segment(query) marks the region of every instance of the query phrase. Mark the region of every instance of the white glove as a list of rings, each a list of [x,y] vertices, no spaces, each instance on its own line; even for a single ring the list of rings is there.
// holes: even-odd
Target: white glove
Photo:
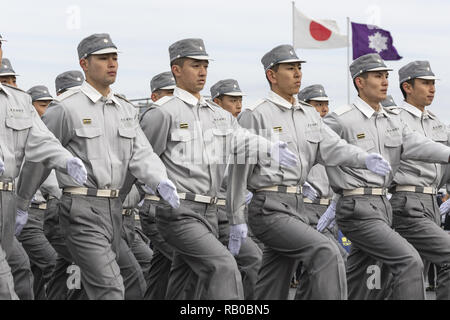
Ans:
[[[317,224],[317,229],[320,233],[321,232],[326,228],[330,228],[334,227],[335,223],[336,202],[332,201],[330,205],[324,213],[320,218]]]
[[[27,222],[28,217],[28,213],[27,211],[23,211],[19,209],[16,210],[15,230],[15,234],[16,236],[20,235],[21,232],[23,228]]]
[[[368,169],[378,175],[382,176],[386,176],[392,169],[389,163],[379,154],[375,153],[371,153],[366,157],[365,162],[367,169]]]
[[[446,215],[450,212],[450,199],[447,200],[441,204],[439,208],[441,216],[441,222],[444,223]]]
[[[0,158],[0,174],[1,176],[4,172],[5,170],[4,163]]]
[[[271,157],[281,165],[289,167],[293,167],[297,165],[299,161],[297,156],[288,149],[288,143],[282,141],[278,141],[272,145],[271,150]]]
[[[179,208],[180,204],[180,200],[175,186],[170,180],[165,180],[161,182],[160,182],[157,188],[159,193],[163,199],[167,201],[172,207],[176,209]]]
[[[309,184],[309,183],[305,181],[305,182],[303,185],[303,195],[305,196],[312,201],[314,201],[318,198],[319,194],[317,192],[314,188],[314,187]]]
[[[153,195],[157,194],[155,192],[155,191],[148,186],[146,185],[142,185],[142,188],[146,194]]]
[[[231,225],[230,226],[230,232],[228,248],[231,253],[233,256],[237,256],[239,253],[242,242],[247,236],[248,229],[246,224],[244,223],[245,224]]]
[[[82,161],[78,158],[75,157],[68,160],[66,165],[68,174],[80,185],[82,185],[86,182],[87,178],[87,171]]]
[[[250,203],[253,196],[253,193],[252,192],[248,192],[246,196],[245,203],[247,205]]]

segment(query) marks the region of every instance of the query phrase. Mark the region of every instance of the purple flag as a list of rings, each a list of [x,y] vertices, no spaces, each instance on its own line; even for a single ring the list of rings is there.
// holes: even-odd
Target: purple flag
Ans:
[[[353,23],[352,21],[352,35],[353,55],[353,59],[356,59],[361,56],[370,53],[377,53],[385,60],[400,60],[402,57],[398,53],[396,49],[393,45],[393,40],[389,31],[384,30],[372,25]]]

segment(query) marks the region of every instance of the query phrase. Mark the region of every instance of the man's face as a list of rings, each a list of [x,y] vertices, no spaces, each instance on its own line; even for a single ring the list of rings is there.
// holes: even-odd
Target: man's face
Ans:
[[[182,66],[174,65],[172,67],[172,71],[176,78],[177,82],[177,86],[187,91],[192,94],[197,94],[203,89],[206,82],[207,72],[208,67],[209,63],[207,60],[197,60],[189,58],[186,58]]]
[[[234,96],[224,95],[220,98],[215,98],[214,101],[215,102],[224,109],[231,113],[234,117],[238,116],[242,109],[242,96]]]
[[[12,86],[17,87],[16,80],[16,76],[10,75],[8,76],[0,76],[0,83],[7,84]]]
[[[114,83],[116,79],[118,67],[118,58],[117,53],[110,53],[108,54],[95,55],[91,55],[86,59],[81,59],[80,63],[86,75],[86,79],[94,84],[98,84],[104,87],[106,87]]]
[[[415,78],[414,82],[414,86],[409,85],[411,84],[406,83],[402,86],[407,94],[407,101],[411,104],[415,106],[422,107],[429,106],[432,102],[434,98],[435,92],[435,80],[428,80]]]
[[[360,92],[360,96],[363,96],[372,101],[380,102],[386,99],[387,95],[388,86],[389,82],[388,81],[389,73],[386,71],[376,71],[372,72],[367,72],[367,80],[362,77],[358,77],[360,86],[359,87]]]
[[[309,104],[315,107],[316,111],[320,113],[320,115],[322,118],[328,114],[329,110],[329,102],[327,101],[321,101],[311,100],[307,102],[309,103]]]
[[[165,96],[172,96],[174,91],[173,89],[167,90],[169,89],[160,89],[158,90],[154,90],[156,91],[152,92],[151,97],[152,101],[155,102],[160,99],[164,97]]]
[[[272,80],[272,89],[276,88],[282,93],[290,96],[294,95],[298,93],[301,85],[302,74],[301,67],[301,63],[282,63],[278,65],[278,70],[276,71],[268,69],[268,73],[272,74],[267,76]]]
[[[43,100],[41,101],[37,100],[32,103],[38,113],[41,118],[43,114],[44,114],[48,106],[51,102],[51,100]]]

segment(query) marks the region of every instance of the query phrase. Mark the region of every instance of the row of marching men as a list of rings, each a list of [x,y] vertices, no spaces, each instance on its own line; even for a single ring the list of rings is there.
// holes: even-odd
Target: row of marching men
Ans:
[[[153,105],[140,116],[131,103],[109,88],[116,81],[119,51],[108,34],[94,34],[82,40],[77,48],[80,65],[84,73],[66,72],[56,78],[58,96],[54,100],[44,86],[35,86],[26,93],[7,85],[1,85],[0,96],[5,124],[2,146],[2,234],[0,264],[1,298],[105,299],[287,299],[292,275],[298,271],[297,299],[366,299],[373,298],[424,299],[423,260],[438,266],[437,299],[450,297],[448,261],[450,257],[449,235],[440,228],[441,213],[445,216],[450,207],[446,201],[438,208],[435,198],[436,192],[448,179],[446,168],[450,153],[447,127],[426,109],[434,98],[436,79],[427,61],[414,61],[399,69],[400,88],[405,98],[403,105],[386,107],[389,69],[377,54],[364,55],[352,63],[350,70],[358,96],[353,104],[339,108],[328,114],[328,99],[322,86],[316,85],[300,90],[303,62],[290,45],[280,45],[267,52],[261,60],[270,89],[269,96],[241,113],[243,94],[236,80],[230,79],[220,81],[211,87],[211,99],[206,99],[199,93],[205,86],[210,58],[201,39],[183,39],[169,46],[171,71],[156,75],[151,83]],[[348,256],[336,239],[337,227],[353,244]],[[380,268],[382,286],[369,286],[370,266]],[[28,265],[12,259],[29,255]],[[140,219],[134,220],[137,207]]]

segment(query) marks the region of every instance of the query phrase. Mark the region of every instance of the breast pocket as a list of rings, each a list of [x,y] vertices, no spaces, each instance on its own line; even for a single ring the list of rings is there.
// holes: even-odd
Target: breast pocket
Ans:
[[[201,161],[202,153],[195,155],[195,134],[193,130],[183,129],[177,129],[172,131],[170,137],[172,146],[171,147],[171,152],[170,156],[174,162],[179,163],[184,165],[188,165],[192,164],[196,161]]]
[[[32,127],[32,122],[31,118],[6,118],[6,126],[13,130],[13,139],[15,155],[16,160],[20,162],[23,157],[24,151],[27,138],[29,129]]]
[[[134,139],[136,136],[136,128],[129,128],[119,127],[118,132],[119,137],[117,155],[118,153],[119,159],[128,160],[130,159],[133,151],[133,145]]]
[[[103,134],[102,128],[98,127],[83,127],[75,129],[75,133],[79,140],[80,146],[86,150],[86,155],[89,160],[98,159],[105,155],[106,150],[102,143],[101,137]]]
[[[218,128],[212,128],[211,130],[207,130],[204,134],[204,138],[207,152],[210,163],[219,164],[226,164],[229,153],[230,154],[232,146],[232,130],[226,128],[222,129]]]
[[[448,138],[447,133],[443,131],[433,131],[431,137],[432,140],[436,142],[447,144]]]
[[[363,139],[359,139],[350,141],[350,143],[357,146],[365,151],[370,153],[375,151],[375,143],[373,139],[369,138],[365,138]]]
[[[385,137],[384,145],[385,147],[385,151],[389,156],[388,160],[391,164],[392,165],[399,164],[401,155],[402,140],[401,136],[389,136],[389,135]]]

